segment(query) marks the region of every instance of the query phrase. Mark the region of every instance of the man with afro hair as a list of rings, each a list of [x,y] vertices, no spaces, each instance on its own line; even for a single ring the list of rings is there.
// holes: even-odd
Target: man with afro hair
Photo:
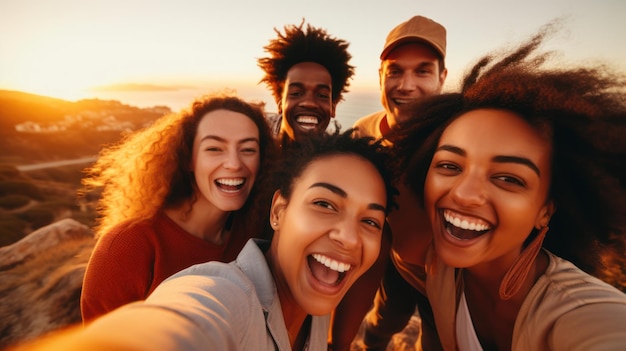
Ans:
[[[330,36],[325,29],[312,27],[303,20],[299,25],[286,25],[283,32],[274,28],[277,36],[264,47],[269,56],[258,59],[258,66],[266,73],[260,81],[265,83],[271,91],[278,108],[278,116],[270,119],[270,124],[276,137],[283,143],[296,140],[310,133],[324,133],[335,114],[336,104],[343,99],[343,94],[348,91],[349,81],[354,73],[354,67],[349,64],[351,57],[347,49],[349,45],[347,41]]]

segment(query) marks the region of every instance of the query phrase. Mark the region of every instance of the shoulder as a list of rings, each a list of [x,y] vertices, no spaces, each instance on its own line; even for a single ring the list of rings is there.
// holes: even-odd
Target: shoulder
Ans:
[[[265,117],[271,132],[276,138],[279,134],[282,121],[282,115],[277,113],[269,112],[265,112]]]
[[[249,240],[241,251],[236,260],[229,263],[225,263],[214,261],[197,264],[184,269],[165,280],[161,285],[182,286],[193,286],[206,291],[214,291],[217,293],[232,291],[239,291],[245,295],[249,296],[256,295],[256,289],[255,285],[264,284],[273,286],[273,281],[264,257],[260,249],[256,244],[254,240]]]
[[[143,221],[134,223],[129,221],[121,223],[114,227],[108,232],[101,236],[98,240],[94,249],[94,254],[103,253],[109,254],[113,252],[124,251],[134,251],[144,249],[152,246],[151,243],[156,234],[152,220]]]
[[[614,345],[626,346],[626,295],[614,287],[582,271],[571,263],[548,252],[550,263],[546,273],[538,280],[521,307],[516,324],[520,327],[519,342],[524,342],[526,346],[539,347],[537,343],[556,345],[565,350],[582,350],[605,345]],[[543,334],[546,338],[537,338]]]
[[[584,272],[570,262],[544,250],[548,254],[550,261],[548,268],[545,273],[536,284],[537,290],[544,290],[552,295],[561,299],[565,300],[569,299],[574,300],[581,304],[614,301],[613,302],[626,305],[626,295],[614,287]]]
[[[381,135],[380,127],[380,122],[386,115],[385,111],[379,111],[363,117],[362,117],[355,122],[352,128],[356,128],[355,134],[357,137],[370,136],[375,136]]]

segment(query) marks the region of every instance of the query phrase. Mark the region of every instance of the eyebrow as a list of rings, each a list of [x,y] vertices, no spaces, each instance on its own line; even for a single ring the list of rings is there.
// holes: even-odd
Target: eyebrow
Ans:
[[[228,141],[224,138],[219,136],[213,135],[206,135],[202,137],[201,142],[207,140],[213,140],[221,142],[226,142]],[[260,143],[258,139],[259,138],[251,137],[249,138],[245,138],[238,141],[238,144],[242,144],[248,142],[255,142],[258,144]]]
[[[527,158],[523,157],[515,156],[499,155],[493,157],[491,161],[498,163],[514,163],[524,165],[528,167],[532,170],[540,177],[540,171],[537,165]],[[466,157],[466,152],[462,149],[455,146],[445,144],[438,147],[434,152],[441,151],[447,151]]]
[[[429,68],[435,67],[436,62],[428,61],[422,61],[415,67],[412,69],[421,69],[426,67]],[[405,70],[407,69],[406,65],[403,65],[397,62],[397,60],[392,60],[394,61],[389,61],[389,62],[386,67],[389,68],[397,68]]]
[[[348,194],[342,189],[334,185],[328,183],[322,182],[312,184],[309,188],[310,189],[316,187],[321,187],[326,189],[342,197],[343,198],[347,198]],[[376,203],[372,203],[368,205],[368,208],[374,210],[379,210],[385,212],[386,212],[386,210],[385,206]]]
[[[306,89],[305,84],[306,83],[298,82],[292,82],[294,83],[290,83],[287,88],[288,89],[292,87],[304,89]],[[322,88],[323,89],[327,89],[332,90],[332,89],[331,85],[327,84],[315,84],[315,88],[318,89]]]

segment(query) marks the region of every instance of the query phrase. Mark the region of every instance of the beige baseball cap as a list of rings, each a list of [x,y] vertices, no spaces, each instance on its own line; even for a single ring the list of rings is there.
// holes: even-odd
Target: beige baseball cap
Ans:
[[[399,45],[409,42],[420,42],[425,43],[431,46],[444,58],[446,53],[446,29],[438,23],[428,18],[421,16],[415,16],[408,20],[398,25],[388,34],[380,59],[384,60],[387,55],[395,48]]]

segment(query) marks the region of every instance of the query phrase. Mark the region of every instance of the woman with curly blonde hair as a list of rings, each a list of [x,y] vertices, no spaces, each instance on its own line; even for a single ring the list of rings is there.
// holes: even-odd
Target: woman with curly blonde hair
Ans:
[[[255,209],[258,190],[264,181],[275,146],[261,107],[226,93],[218,93],[195,100],[188,109],[162,117],[149,127],[128,136],[119,143],[103,150],[96,164],[88,170],[88,175],[83,181],[87,189],[103,189],[98,209],[101,215],[97,230],[98,241],[87,266],[81,298],[82,321],[87,322],[126,303],[144,299],[164,279],[182,269],[195,264],[208,261],[232,261],[250,237],[259,235],[256,215],[246,214]]]

